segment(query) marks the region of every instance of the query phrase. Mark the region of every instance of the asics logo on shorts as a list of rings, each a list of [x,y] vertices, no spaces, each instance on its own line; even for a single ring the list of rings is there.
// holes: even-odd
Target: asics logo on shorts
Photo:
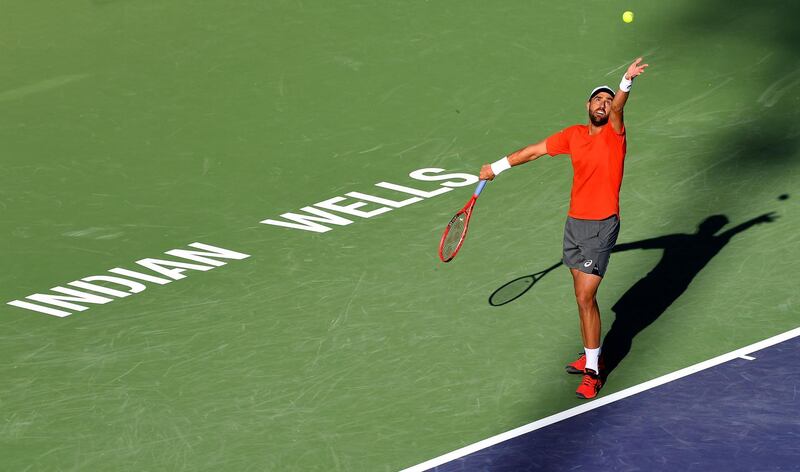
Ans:
[[[589,267],[592,265],[593,261],[591,259],[584,262],[584,267],[588,268]]]

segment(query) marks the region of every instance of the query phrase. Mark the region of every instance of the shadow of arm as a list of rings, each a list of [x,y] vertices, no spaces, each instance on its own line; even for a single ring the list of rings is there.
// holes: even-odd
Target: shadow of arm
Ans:
[[[774,222],[777,218],[774,211],[759,216],[738,225],[720,234],[719,237],[726,239],[730,239],[735,235],[761,223],[769,223]]]

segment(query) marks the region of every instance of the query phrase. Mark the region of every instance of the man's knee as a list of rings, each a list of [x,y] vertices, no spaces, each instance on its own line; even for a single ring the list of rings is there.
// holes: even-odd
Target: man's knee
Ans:
[[[595,303],[595,294],[590,291],[577,291],[576,294],[576,301],[579,308],[584,310],[588,310],[594,307]]]

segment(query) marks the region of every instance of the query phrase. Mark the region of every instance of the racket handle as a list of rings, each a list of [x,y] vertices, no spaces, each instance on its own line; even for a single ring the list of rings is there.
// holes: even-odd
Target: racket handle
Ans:
[[[475,198],[476,197],[480,195],[488,181],[489,180],[481,180],[478,185],[474,193]]]

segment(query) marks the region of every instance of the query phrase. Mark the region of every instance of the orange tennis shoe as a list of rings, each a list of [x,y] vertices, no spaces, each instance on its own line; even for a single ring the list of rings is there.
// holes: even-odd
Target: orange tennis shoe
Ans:
[[[602,381],[597,373],[590,369],[586,369],[581,384],[576,391],[577,397],[584,399],[590,399],[596,397],[602,386]]]
[[[585,353],[580,353],[578,359],[571,363],[565,366],[566,372],[570,374],[583,374],[586,366],[586,357]],[[600,370],[604,370],[604,364],[602,354],[598,361],[598,365]]]

